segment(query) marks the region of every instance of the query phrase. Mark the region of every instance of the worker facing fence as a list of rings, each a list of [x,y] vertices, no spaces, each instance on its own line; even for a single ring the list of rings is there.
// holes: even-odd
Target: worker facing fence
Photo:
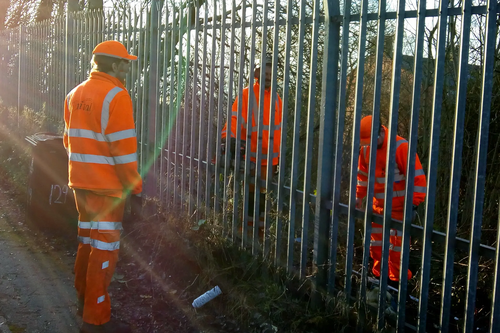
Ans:
[[[396,135],[396,148],[393,190],[392,209],[392,219],[403,220],[405,198],[406,194],[406,178],[408,154],[408,141]],[[372,116],[366,116],[361,120],[360,129],[360,150],[357,175],[356,202],[356,208],[362,208],[363,200],[367,195],[368,171],[370,152],[372,120]],[[383,214],[384,204],[386,173],[386,166],[388,149],[388,129],[380,124],[377,141],[373,209],[375,214]],[[402,232],[391,228],[390,235],[389,260],[389,279],[393,281],[399,281],[402,238]],[[383,230],[383,226],[372,222],[372,229],[370,245],[370,255],[374,262],[372,271],[375,276],[380,277],[381,271]],[[415,170],[413,204],[414,210],[424,201],[426,193],[426,178],[418,154],[415,160]],[[408,279],[412,279],[412,272],[408,269]]]
[[[232,110],[229,140],[228,139],[228,125],[226,121],[221,134],[224,154],[229,148],[233,157],[235,155],[237,136],[238,114],[238,104],[241,103],[240,132],[240,147],[237,148],[241,150],[240,158],[244,159],[247,141],[247,134],[251,132],[250,149],[250,160],[253,164],[257,163],[258,133],[259,109],[261,66],[256,66],[254,70],[254,77],[256,81],[253,86],[253,94],[248,86],[243,89],[241,99],[236,98],[232,106]],[[282,101],[277,92],[273,99],[271,93],[272,67],[272,55],[266,55],[264,91],[263,110],[263,124],[261,146],[260,166],[261,170],[260,177],[264,182],[267,178],[267,171],[268,159],[272,160],[272,173],[276,172],[280,154],[281,138]],[[250,193],[249,200],[249,212],[253,212],[254,208],[254,200],[255,188],[254,184],[250,184],[249,189]],[[259,212],[263,214],[265,205],[265,198],[266,188],[260,188]],[[270,105],[272,100],[274,100],[274,124],[270,124],[272,118]],[[269,147],[269,139],[270,131],[274,131],[274,139],[271,147]],[[251,99],[251,117],[249,120],[248,111],[249,99]],[[253,225],[255,217],[251,216],[248,219],[248,225]],[[259,228],[263,229],[263,217],[259,219]],[[255,170],[252,170],[253,177]]]
[[[416,140],[416,126],[422,136],[418,143],[427,155],[419,157],[424,165],[429,189],[425,198],[425,228],[406,225],[405,231],[422,241],[421,263],[411,260],[419,270],[419,282],[413,277],[407,287],[420,298],[418,316],[404,315],[404,303],[399,303],[398,326],[415,325],[420,332],[435,326],[447,332],[459,320],[469,332],[479,319],[484,323],[490,314],[476,303],[475,290],[491,294],[491,321],[477,326],[491,326],[491,332],[500,332],[500,289],[498,285],[500,270],[494,245],[498,243],[498,191],[495,186],[498,172],[499,156],[495,149],[499,122],[490,121],[499,95],[494,93],[498,78],[495,48],[497,37],[498,2],[489,0],[481,2],[461,1],[461,8],[449,8],[446,1],[419,2],[418,25],[423,28],[430,24],[437,34],[405,34],[405,26],[415,23],[415,11],[411,8],[359,7],[359,3],[332,2],[326,7],[316,0],[305,10],[286,10],[286,1],[276,1],[277,10],[261,6],[230,7],[223,1],[205,11],[198,1],[181,6],[149,6],[135,16],[125,10],[114,11],[123,18],[118,26],[107,13],[97,32],[93,27],[93,13],[80,13],[63,18],[2,31],[3,77],[7,86],[18,86],[17,93],[9,96],[13,89],[3,89],[2,100],[9,106],[48,113],[55,126],[60,119],[65,93],[86,78],[93,46],[88,41],[96,37],[108,39],[119,38],[137,54],[153,55],[138,62],[127,79],[141,133],[142,161],[156,159],[156,137],[166,138],[168,150],[162,149],[160,166],[153,164],[151,175],[157,187],[148,193],[166,207],[180,207],[182,213],[202,219],[221,208],[232,209],[233,226],[240,221],[237,211],[241,202],[231,200],[232,188],[219,186],[231,180],[218,178],[213,189],[207,180],[211,175],[210,160],[218,138],[212,130],[226,114],[225,99],[234,95],[247,69],[244,59],[254,59],[250,41],[273,47],[274,54],[282,57],[274,66],[273,82],[281,84],[284,110],[281,149],[291,154],[291,159],[280,157],[280,175],[274,188],[276,219],[272,219],[276,232],[268,247],[275,250],[264,259],[293,273],[298,268],[300,277],[307,278],[333,294],[341,291],[348,297],[353,294],[352,271],[359,268],[361,261],[355,254],[358,235],[340,224],[347,215],[350,228],[354,217],[348,199],[352,195],[348,176],[357,176],[357,170],[346,160],[360,152],[350,150],[359,139],[359,114],[367,102],[380,100],[387,114],[398,121],[411,118],[412,140]],[[377,31],[369,28],[372,23],[393,24],[396,17],[398,30],[395,35],[379,34],[381,43],[367,51],[364,41],[374,40]],[[294,250],[296,233],[283,234],[291,220],[302,223],[309,238],[303,238],[300,255]],[[464,45],[460,52],[453,53],[457,66],[449,66],[447,49],[458,49]],[[301,38],[289,38],[288,31],[303,31]],[[427,45],[433,49],[431,56],[419,53]],[[358,303],[363,304],[364,290],[359,288]],[[482,22],[483,34],[476,32],[476,22]],[[347,29],[339,36],[343,24],[357,29]],[[484,260],[492,260],[489,265],[477,267]],[[395,136],[389,140],[395,153]],[[186,195],[196,199],[184,204]],[[447,34],[451,22],[456,29]],[[285,129],[293,119],[294,128]],[[286,103],[290,95],[296,103]],[[386,322],[379,319],[378,330]],[[229,226],[224,214],[223,227]],[[337,245],[345,240],[346,248]],[[311,231],[314,216],[314,238]],[[371,221],[382,221],[378,215]],[[177,117],[183,110],[186,117]],[[199,123],[200,135],[195,133]]]
[[[88,79],[72,90],[66,97],[64,114],[65,122],[64,144],[69,155],[69,186],[74,189],[79,216],[78,229],[79,244],[75,264],[75,283],[79,304],[79,313],[84,318],[80,333],[109,332],[129,332],[127,325],[117,322],[111,321],[111,302],[107,291],[118,259],[125,199],[129,193],[139,195],[142,191],[142,180],[138,172],[137,153],[137,143],[131,98],[123,84],[130,67],[130,62],[138,58],[127,53],[125,46],[116,41],[106,41],[96,46],[93,52],[93,68]]]

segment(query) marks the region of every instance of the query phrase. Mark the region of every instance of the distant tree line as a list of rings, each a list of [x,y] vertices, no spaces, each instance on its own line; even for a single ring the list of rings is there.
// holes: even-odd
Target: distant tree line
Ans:
[[[13,0],[9,1],[0,1],[0,30],[14,28],[20,25],[24,25],[36,22],[41,22],[55,17],[64,15],[66,8],[66,4],[69,11],[77,11],[86,9],[91,10],[103,9],[103,0]],[[121,1],[127,3],[129,1]]]

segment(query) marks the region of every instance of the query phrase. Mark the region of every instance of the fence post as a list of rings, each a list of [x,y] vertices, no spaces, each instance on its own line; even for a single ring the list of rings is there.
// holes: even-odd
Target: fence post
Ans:
[[[322,97],[320,119],[320,130],[318,160],[317,195],[315,212],[314,249],[313,265],[316,267],[316,275],[313,284],[313,290],[323,289],[327,286],[328,258],[328,247],[330,212],[324,203],[332,198],[332,194],[333,172],[332,167],[333,161],[335,121],[335,111],[338,74],[340,23],[338,17],[340,10],[338,2],[333,0],[324,0],[325,20],[325,43],[323,57]],[[313,305],[319,305],[321,297],[319,293],[313,291]],[[335,269],[334,266],[329,269]]]
[[[73,36],[74,18],[72,13],[68,13],[66,17],[65,46],[65,57],[64,61],[65,71],[65,77],[64,88],[65,94],[69,93],[70,89],[74,84],[75,78],[75,74],[74,61],[75,57],[73,45]]]
[[[25,28],[22,24],[19,27],[19,46],[18,67],[18,71],[17,104],[17,127],[20,128],[20,118],[24,102],[22,96],[23,88],[22,86],[24,69],[23,60],[24,47],[25,45],[24,40],[25,36],[24,34]]]
[[[158,12],[161,1],[155,0],[151,0],[150,33],[150,41],[149,46],[150,50],[149,59],[149,80],[148,84],[149,88],[147,99],[147,109],[142,111],[146,114],[146,135],[142,136],[147,140],[146,163],[147,173],[145,179],[144,193],[147,197],[152,198],[157,196],[157,192],[156,179],[157,175],[156,158],[156,124],[155,126],[157,109],[157,94],[158,60]],[[147,217],[153,213],[148,210]],[[153,207],[147,207],[149,209],[153,209]]]

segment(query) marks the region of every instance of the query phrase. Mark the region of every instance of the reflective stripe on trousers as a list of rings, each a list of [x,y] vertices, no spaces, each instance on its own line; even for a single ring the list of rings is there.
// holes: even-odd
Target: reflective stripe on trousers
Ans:
[[[111,312],[111,303],[107,289],[111,281],[118,257],[124,205],[124,201],[119,198],[99,195],[90,191],[80,190],[75,190],[76,203],[79,214],[79,222],[78,237],[80,242],[75,263],[75,286],[79,299],[84,301],[83,320],[89,324],[102,325],[110,320]]]
[[[400,260],[402,240],[402,232],[391,228],[390,235],[389,258],[388,256],[389,263],[388,268],[389,278],[394,281],[398,281],[400,273]],[[374,261],[372,271],[375,276],[379,277],[381,273],[382,245],[383,245],[383,226],[372,222],[372,231],[370,243],[370,256]],[[411,279],[412,275],[411,270],[408,270],[408,279]]]

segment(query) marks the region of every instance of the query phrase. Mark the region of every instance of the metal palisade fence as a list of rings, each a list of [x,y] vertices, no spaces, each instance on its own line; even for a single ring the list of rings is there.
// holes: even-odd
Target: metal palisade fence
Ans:
[[[140,151],[140,169],[145,179],[145,194],[156,199],[162,208],[192,216],[191,224],[211,223],[234,243],[304,279],[311,279],[317,296],[323,291],[375,307],[379,330],[391,319],[401,331],[500,331],[499,187],[499,158],[498,90],[499,78],[494,60],[499,54],[497,25],[498,11],[497,0],[456,1],[332,1],[213,1],[190,2],[174,8],[160,1],[152,1],[149,8],[73,13],[65,17],[1,32],[1,97],[4,105],[46,114],[55,124],[62,122],[64,97],[69,90],[89,76],[92,47],[104,40],[117,39],[139,57],[127,79],[127,88],[133,100]],[[262,155],[257,154],[255,163],[241,156],[250,154],[250,145],[234,154],[221,152],[223,125],[244,107],[234,99],[255,83],[254,68],[268,62],[266,54],[272,54],[271,96],[279,95],[282,99],[281,140],[278,169],[267,167],[267,180],[260,180]],[[385,216],[375,215],[371,207],[375,181],[375,165],[368,167],[368,209],[355,209],[361,117],[372,113],[376,129],[380,120],[389,129],[387,170],[395,169],[396,133],[409,140],[404,221],[391,220],[392,187],[385,188]],[[397,302],[388,310],[386,300],[390,228],[403,232],[401,271],[413,270],[413,279],[401,273]],[[378,280],[371,276],[369,259],[371,220],[383,225],[382,277]],[[420,156],[427,179],[426,200],[418,209],[415,221],[412,206],[415,153]],[[260,100],[256,119],[259,148],[262,144],[264,104]],[[261,206],[263,229],[242,222],[258,214]],[[366,297],[378,284],[378,305]],[[392,184],[395,175],[387,173],[385,181]],[[272,146],[274,130],[269,137]],[[375,157],[375,146],[369,155]]]

